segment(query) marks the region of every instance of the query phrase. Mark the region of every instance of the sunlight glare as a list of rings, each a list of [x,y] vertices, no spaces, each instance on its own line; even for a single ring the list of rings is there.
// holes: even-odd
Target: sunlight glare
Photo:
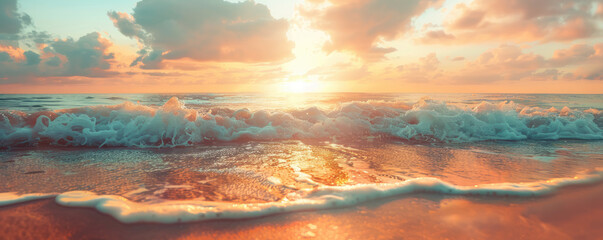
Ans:
[[[321,90],[319,82],[315,81],[305,80],[301,79],[299,80],[294,80],[284,81],[281,85],[281,90],[282,92],[293,93],[297,93],[316,92]]]

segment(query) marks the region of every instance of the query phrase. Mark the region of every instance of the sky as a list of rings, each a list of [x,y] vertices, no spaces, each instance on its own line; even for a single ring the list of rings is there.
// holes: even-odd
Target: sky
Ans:
[[[227,0],[0,0],[0,93],[142,93],[213,92],[333,92],[501,93],[603,93],[603,0],[286,0],[265,0],[247,1]]]

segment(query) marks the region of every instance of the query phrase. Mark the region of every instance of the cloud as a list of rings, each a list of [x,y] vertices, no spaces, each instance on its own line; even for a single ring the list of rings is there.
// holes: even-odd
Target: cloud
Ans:
[[[108,12],[108,15],[115,27],[117,27],[120,32],[127,37],[134,38],[140,41],[144,41],[150,37],[144,31],[141,26],[135,23],[135,19],[130,15],[126,13],[118,12]]]
[[[22,14],[17,12],[17,0],[0,0],[0,34],[15,34],[19,33],[22,29],[24,27],[31,24],[31,20],[30,16],[26,14]]]
[[[32,24],[32,20],[28,14],[18,12],[18,7],[17,0],[0,0],[0,44],[4,45],[8,45],[18,47],[20,40],[24,38],[22,34],[23,30],[24,29]]]
[[[527,79],[532,80],[555,79],[563,75],[565,79],[590,80],[603,80],[603,43],[591,45],[579,44],[575,44],[566,49],[562,49],[556,50],[551,58],[547,59],[539,55],[531,53],[523,53],[519,47],[515,46],[503,45],[498,48],[489,51],[483,54],[475,61],[466,66],[461,72],[457,79],[462,81],[464,76],[471,73],[478,72],[488,72],[490,77],[482,80],[487,81],[488,79],[497,80],[518,80]]]
[[[574,64],[583,62],[597,52],[592,46],[584,44],[576,44],[571,46],[567,49],[562,49],[554,51],[553,56],[551,60],[552,64],[558,66],[562,66]]]
[[[441,65],[437,58],[435,53],[431,53],[415,62],[398,66],[393,76],[387,76],[388,79],[394,79],[406,82],[432,82],[436,80],[443,84],[486,84],[499,81],[526,81],[555,80],[562,78],[568,80],[603,80],[603,43],[592,45],[576,44],[564,49],[556,50],[551,58],[546,58],[540,55],[532,53],[524,53],[520,47],[513,45],[501,45],[486,51],[471,61],[466,60],[464,66],[457,68],[447,68]],[[452,60],[464,60],[464,57],[457,57]],[[384,72],[392,72],[387,68]]]
[[[286,20],[273,18],[267,6],[249,1],[234,3],[218,0],[207,0],[201,1],[187,0],[162,1],[158,0],[143,0],[138,2],[131,15],[125,13],[113,12],[107,13],[115,26],[126,36],[136,39],[147,48],[139,52],[140,56],[132,65],[142,64],[141,68],[163,68],[163,59],[192,59],[198,61],[264,62],[279,61],[292,57],[291,51],[294,44],[288,40],[286,34],[290,25]]]
[[[457,4],[443,22],[441,29],[426,30],[418,41],[427,44],[467,44],[479,42],[490,42],[503,41],[526,42],[536,41],[540,42],[567,41],[592,37],[600,32],[598,12],[594,7],[601,8],[600,0],[577,0],[573,1],[559,0],[475,0],[468,5],[464,3]]]
[[[551,60],[553,65],[566,66],[576,66],[576,69],[572,72],[565,74],[565,78],[574,79],[603,80],[603,43],[599,43],[592,46],[581,44],[574,45],[569,48],[555,51]]]
[[[27,51],[23,53],[26,58],[26,60],[25,64],[29,66],[34,65],[38,65],[41,61],[40,55],[34,52],[30,51]]]
[[[111,45],[110,41],[104,38],[98,32],[92,32],[75,40],[70,38],[54,40],[43,47],[39,53],[31,51],[23,51],[22,49],[9,46],[4,46],[0,45],[0,79],[5,79],[2,84],[28,81],[32,81],[42,77],[74,76],[95,77],[105,77],[117,74],[110,70],[112,59],[114,55],[107,50]]]
[[[328,52],[337,51],[350,51],[363,58],[368,59],[381,58],[386,54],[397,50],[393,48],[380,47],[379,44],[384,40],[392,40],[397,38],[411,29],[410,26],[411,20],[422,13],[428,8],[433,6],[437,6],[442,1],[432,0],[407,0],[403,1],[397,0],[354,0],[350,1],[340,0],[329,0],[330,5],[326,7],[318,7],[310,9],[301,8],[300,13],[311,22],[311,26],[315,28],[326,32],[330,37],[330,42],[326,43],[323,49]],[[323,3],[327,1],[314,0],[313,3]]]
[[[454,35],[446,33],[445,31],[441,30],[431,30],[426,32],[424,36],[420,40],[421,43],[428,44],[449,43],[455,41],[456,37]]]
[[[546,66],[547,61],[542,56],[531,53],[523,53],[521,48],[511,45],[502,45],[498,47],[491,49],[483,53],[476,60],[467,62],[465,66],[457,71],[450,74],[450,78],[455,82],[464,83],[485,83],[502,80],[518,80],[530,77],[538,70]]]
[[[92,74],[100,74],[110,68],[109,60],[113,58],[113,54],[106,52],[111,43],[108,39],[102,38],[100,34],[96,32],[93,32],[81,37],[77,40],[69,39],[55,41],[51,43],[49,51],[51,51],[66,58],[64,65],[67,75],[71,75],[84,76]]]
[[[0,62],[12,62],[12,59],[10,55],[6,52],[0,52]]]
[[[25,13],[17,12],[18,1],[14,0],[0,0],[0,84],[23,83],[31,83],[49,77],[72,77],[76,76],[85,78],[92,77],[104,77],[116,75],[116,72],[111,71],[111,64],[115,55],[109,52],[112,43],[97,32],[92,32],[75,40],[71,38],[58,39],[46,32],[41,32],[34,29],[27,31],[22,31],[26,27],[32,25],[32,19]]]
[[[424,82],[429,81],[432,79],[438,78],[441,74],[440,66],[440,62],[437,57],[435,53],[431,53],[426,56],[421,58],[417,62],[408,64],[400,65],[396,68],[398,71],[398,78],[406,82]]]

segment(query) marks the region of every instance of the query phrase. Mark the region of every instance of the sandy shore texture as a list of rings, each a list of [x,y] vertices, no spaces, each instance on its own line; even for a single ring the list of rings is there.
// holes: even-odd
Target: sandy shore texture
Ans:
[[[123,224],[108,216],[89,208],[62,207],[56,204],[53,199],[38,200],[4,207],[0,207],[0,239],[309,239],[490,239],[601,239],[603,230],[603,183],[567,188],[551,196],[531,198],[445,197],[434,194],[416,194],[381,200],[348,208],[290,213],[265,217],[259,219],[210,221],[181,224],[151,224],[147,223]]]

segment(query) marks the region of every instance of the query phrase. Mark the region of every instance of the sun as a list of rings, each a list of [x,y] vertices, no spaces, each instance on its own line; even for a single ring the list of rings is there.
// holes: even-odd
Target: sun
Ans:
[[[298,93],[317,92],[321,90],[321,85],[318,81],[314,81],[305,79],[299,79],[297,80],[288,80],[281,83],[281,90],[282,92],[291,93]]]

